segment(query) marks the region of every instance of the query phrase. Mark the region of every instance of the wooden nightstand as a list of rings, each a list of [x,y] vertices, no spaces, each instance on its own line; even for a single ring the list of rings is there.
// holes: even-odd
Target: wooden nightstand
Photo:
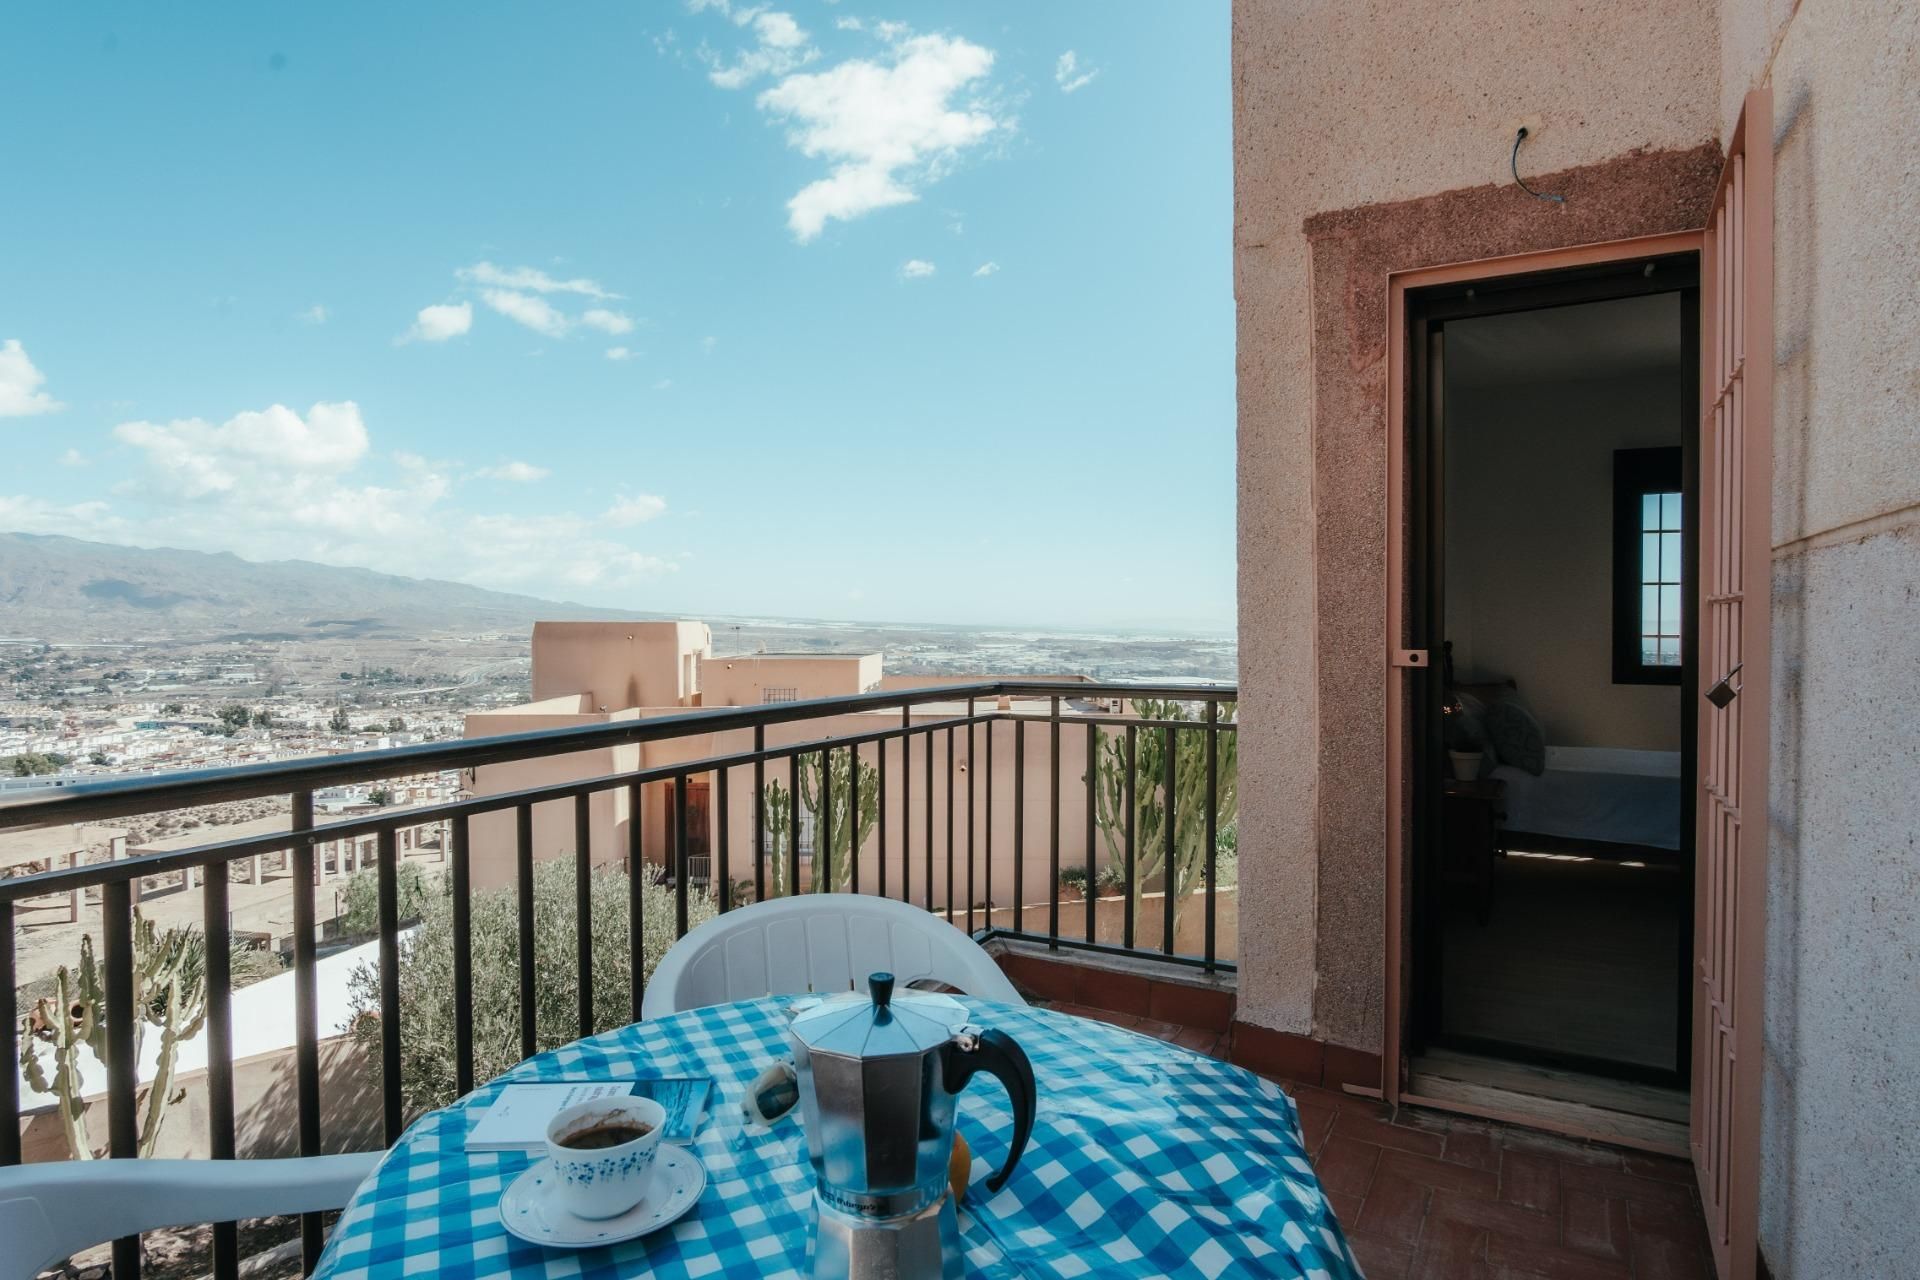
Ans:
[[[1480,921],[1484,926],[1490,918],[1493,869],[1499,846],[1499,828],[1504,816],[1505,781],[1479,778],[1471,781],[1448,779],[1443,782],[1443,833],[1442,882],[1465,889]]]

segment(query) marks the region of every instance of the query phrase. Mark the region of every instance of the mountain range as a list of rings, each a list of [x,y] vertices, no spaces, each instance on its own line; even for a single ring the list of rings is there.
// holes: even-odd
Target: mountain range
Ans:
[[[585,607],[439,580],[425,580],[298,560],[255,562],[227,553],[119,546],[58,536],[0,532],[0,636],[58,640],[246,637],[315,639],[396,632],[418,635],[524,629],[535,619],[622,619],[661,616]]]

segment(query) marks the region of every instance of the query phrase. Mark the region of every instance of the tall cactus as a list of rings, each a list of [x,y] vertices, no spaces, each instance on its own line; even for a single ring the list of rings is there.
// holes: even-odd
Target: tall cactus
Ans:
[[[770,898],[786,897],[791,891],[787,883],[788,847],[791,837],[792,793],[777,781],[766,783],[764,790],[764,818],[766,829],[764,861],[766,887]]]
[[[1188,703],[1142,699],[1134,705],[1135,712],[1145,720],[1194,721],[1192,730],[1144,727],[1138,730],[1134,812],[1136,839],[1135,895],[1156,882],[1174,893],[1177,911],[1204,877],[1206,861],[1206,732],[1203,721],[1195,720]],[[1126,760],[1123,734],[1104,734],[1095,761],[1095,788],[1099,824],[1112,864],[1123,865],[1124,853]],[[1231,830],[1237,814],[1237,732],[1224,731],[1217,734],[1216,837]],[[1172,877],[1166,877],[1165,779],[1168,749],[1174,756],[1174,864]],[[1220,722],[1232,721],[1236,703],[1220,703]]]
[[[174,1085],[180,1045],[199,1032],[206,1014],[205,938],[189,927],[158,931],[153,922],[136,915],[133,930],[133,1056],[137,1065],[149,1025],[161,1035],[154,1079],[149,1087],[137,1151],[144,1158],[156,1150],[167,1107],[180,1099]],[[106,1026],[106,987],[90,935],[82,935],[78,968],[60,967],[56,975],[56,996],[39,1000],[23,1020],[20,1059],[28,1084],[38,1092],[54,1094],[70,1153],[77,1160],[93,1159],[97,1154],[88,1132],[80,1049],[87,1048],[102,1065],[112,1069]],[[53,1063],[51,1075],[41,1059],[44,1045]]]
[[[850,847],[865,845],[878,821],[878,784],[875,766],[858,761],[858,810],[852,805],[854,760],[851,752],[829,751],[825,774],[829,784],[824,811],[821,800],[823,767],[819,756],[804,757],[799,773],[801,804],[814,816],[813,892],[843,892],[849,888],[852,873]]]
[[[853,774],[850,753],[834,750],[826,767],[829,782],[826,812],[821,811],[822,767],[821,752],[802,756],[798,766],[799,802],[813,818],[812,892],[844,892],[851,880],[850,840],[864,846],[878,823],[878,776],[876,767],[861,760],[858,765],[859,794],[857,814],[851,803]],[[764,805],[767,827],[767,878],[770,898],[784,896],[798,890],[787,885],[787,846],[790,839],[793,796],[783,784],[773,780],[764,787]]]

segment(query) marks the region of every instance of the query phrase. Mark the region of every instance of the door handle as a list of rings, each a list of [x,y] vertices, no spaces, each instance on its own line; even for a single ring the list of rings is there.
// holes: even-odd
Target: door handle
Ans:
[[[1732,683],[1734,677],[1740,673],[1743,663],[1737,665],[1705,692],[1704,697],[1718,710],[1723,710],[1734,701],[1742,689]]]

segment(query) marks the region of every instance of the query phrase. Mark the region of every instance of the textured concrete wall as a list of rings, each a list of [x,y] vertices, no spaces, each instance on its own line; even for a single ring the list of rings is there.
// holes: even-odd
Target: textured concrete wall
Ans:
[[[1554,173],[1642,151],[1686,152],[1719,132],[1718,25],[1711,7],[1647,0],[1544,11],[1521,0],[1468,5],[1235,0],[1236,291],[1239,315],[1239,597],[1243,751],[1241,1019],[1362,1048],[1379,1048],[1384,798],[1382,792],[1384,523],[1365,528],[1366,511],[1382,512],[1383,419],[1368,417],[1384,399],[1384,270],[1478,256],[1456,219],[1496,213],[1479,242],[1495,253],[1618,235],[1606,221],[1530,201],[1504,185],[1512,129],[1525,119],[1537,135],[1522,153],[1526,173]],[[1426,243],[1337,265],[1342,279],[1321,280],[1302,226],[1312,214],[1483,186],[1500,207],[1416,210],[1396,232]],[[1315,398],[1345,394],[1316,383],[1315,370],[1342,359],[1372,394],[1328,405]],[[1346,502],[1361,521],[1330,529],[1325,515]],[[1315,314],[1340,354],[1316,353]],[[1345,342],[1351,325],[1375,325],[1375,342]],[[1505,233],[1505,218],[1525,220],[1535,244]],[[1314,294],[1334,308],[1309,311]]]
[[[1739,0],[1726,6],[1731,108],[1757,74],[1738,60],[1777,49],[1770,70],[1776,168],[1774,594],[1762,1246],[1775,1276],[1912,1274],[1920,1248],[1920,1093],[1920,661],[1920,337],[1920,133],[1920,12],[1910,3],[1806,5],[1783,27],[1780,0]]]

